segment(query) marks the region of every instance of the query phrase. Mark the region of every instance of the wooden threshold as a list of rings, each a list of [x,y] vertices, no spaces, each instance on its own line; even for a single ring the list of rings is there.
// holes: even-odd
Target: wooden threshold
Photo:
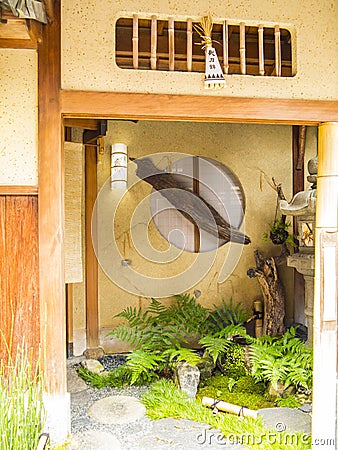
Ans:
[[[7,195],[5,196],[12,195],[37,195],[38,193],[38,187],[36,186],[13,186],[1,185],[0,188],[0,195]]]
[[[338,121],[338,102],[330,101],[249,98],[184,95],[151,94],[81,91],[61,90],[60,96],[61,106],[61,112],[65,118],[76,117],[133,119],[138,120],[152,120],[185,121],[250,123],[317,125],[323,122],[333,122]]]

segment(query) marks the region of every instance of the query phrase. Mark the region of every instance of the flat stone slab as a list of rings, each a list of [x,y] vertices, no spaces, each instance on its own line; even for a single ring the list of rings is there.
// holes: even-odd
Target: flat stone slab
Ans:
[[[194,450],[202,449],[217,450],[221,448],[227,450],[243,450],[246,448],[227,441],[219,431],[212,428],[208,425],[184,419],[177,419],[167,418],[154,421],[151,433],[139,439],[135,450],[162,450],[166,449],[177,450],[181,450],[185,449]]]
[[[72,436],[71,449],[92,450],[122,450],[123,447],[117,437],[108,432],[91,430]]]
[[[266,408],[258,410],[258,415],[262,417],[264,425],[271,430],[280,431],[302,432],[310,434],[311,430],[311,415],[302,411],[298,409],[289,408],[285,407],[280,407],[276,408]]]
[[[79,377],[75,368],[71,367],[67,367],[67,391],[72,394],[87,390],[88,386],[83,379]]]
[[[125,424],[133,422],[145,416],[146,412],[145,406],[136,398],[129,396],[124,396],[109,396],[95,402],[93,404],[88,411],[88,415],[97,421],[106,424]]]

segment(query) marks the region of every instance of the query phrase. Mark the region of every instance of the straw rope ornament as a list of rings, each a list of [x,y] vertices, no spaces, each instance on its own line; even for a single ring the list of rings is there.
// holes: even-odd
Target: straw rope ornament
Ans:
[[[201,45],[205,52],[206,62],[204,87],[207,89],[220,89],[225,87],[225,81],[224,76],[215,48],[213,47],[211,35],[212,31],[213,24],[212,20],[210,16],[203,16],[200,23],[201,24],[193,26],[201,38],[202,40]]]

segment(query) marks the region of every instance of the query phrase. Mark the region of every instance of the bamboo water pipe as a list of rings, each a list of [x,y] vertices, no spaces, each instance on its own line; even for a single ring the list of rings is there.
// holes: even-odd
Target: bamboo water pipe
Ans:
[[[256,419],[258,415],[257,411],[251,410],[244,406],[236,405],[219,400],[214,399],[206,397],[202,397],[202,405],[208,407],[212,408],[216,408],[216,409],[224,412],[228,412],[239,416],[246,417],[250,417]]]

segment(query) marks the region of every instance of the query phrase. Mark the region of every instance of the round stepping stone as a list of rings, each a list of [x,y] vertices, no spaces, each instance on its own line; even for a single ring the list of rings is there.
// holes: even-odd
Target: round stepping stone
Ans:
[[[140,401],[133,397],[127,396],[110,396],[97,401],[89,408],[88,413],[90,416],[99,422],[106,424],[124,424],[133,422],[145,416],[146,410],[145,406]]]
[[[305,413],[299,410],[285,407],[281,407],[277,408],[265,408],[258,410],[258,415],[262,416],[264,424],[267,428],[280,432],[281,431],[302,432],[306,433],[310,433],[311,429],[311,416],[307,413]]]
[[[73,448],[79,448],[82,450],[113,450],[122,450],[122,446],[119,440],[112,434],[108,432],[102,431],[96,431],[92,430],[90,431],[86,431],[73,436],[71,444]]]

